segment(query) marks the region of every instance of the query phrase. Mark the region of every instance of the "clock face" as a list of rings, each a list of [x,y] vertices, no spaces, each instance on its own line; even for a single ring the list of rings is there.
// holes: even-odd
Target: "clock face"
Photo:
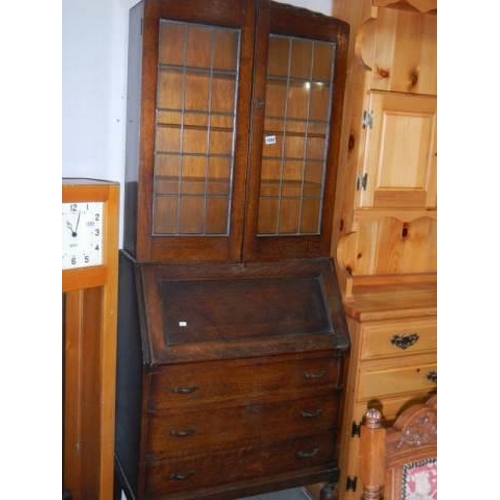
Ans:
[[[72,203],[62,203],[62,270],[69,269],[101,265],[103,257],[102,241],[103,219],[103,212],[104,206],[103,202],[74,202]]]

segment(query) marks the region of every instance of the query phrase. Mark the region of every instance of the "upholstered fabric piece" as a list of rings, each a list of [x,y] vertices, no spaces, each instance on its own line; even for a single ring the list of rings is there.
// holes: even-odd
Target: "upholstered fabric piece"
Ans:
[[[437,500],[437,458],[431,458],[410,463],[403,467],[403,474],[402,478],[403,484],[401,500]]]

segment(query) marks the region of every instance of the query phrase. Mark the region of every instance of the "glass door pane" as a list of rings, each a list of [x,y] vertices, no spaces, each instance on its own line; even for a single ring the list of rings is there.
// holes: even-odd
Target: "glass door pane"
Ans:
[[[335,43],[281,35],[270,35],[268,58],[261,179],[258,222],[258,236],[273,235],[312,235],[320,233],[328,144],[335,48]]]
[[[229,227],[234,159],[234,152],[240,30],[192,23],[160,20],[158,84],[156,110],[153,221],[153,235],[185,235],[208,236],[228,235]]]

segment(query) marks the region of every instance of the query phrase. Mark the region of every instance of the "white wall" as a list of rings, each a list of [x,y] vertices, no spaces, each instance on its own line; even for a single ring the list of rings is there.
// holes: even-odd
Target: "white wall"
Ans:
[[[67,177],[87,177],[111,180],[123,183],[125,162],[126,86],[128,32],[128,11],[138,0],[63,0],[62,11],[62,176]],[[331,0],[280,0],[326,14],[331,14]]]

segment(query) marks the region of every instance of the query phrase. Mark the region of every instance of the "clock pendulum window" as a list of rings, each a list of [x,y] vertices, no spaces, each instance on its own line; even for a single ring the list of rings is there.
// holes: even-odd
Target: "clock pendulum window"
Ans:
[[[63,492],[70,493],[73,498],[92,498],[98,500],[113,500],[113,461],[114,439],[116,343],[119,183],[90,179],[62,178],[62,277],[63,313]]]

